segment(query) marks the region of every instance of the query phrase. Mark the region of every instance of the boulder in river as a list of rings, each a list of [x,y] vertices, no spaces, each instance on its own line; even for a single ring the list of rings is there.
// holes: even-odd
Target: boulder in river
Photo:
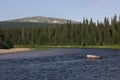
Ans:
[[[86,58],[89,59],[101,59],[101,56],[95,55],[91,55],[90,54],[86,55]]]

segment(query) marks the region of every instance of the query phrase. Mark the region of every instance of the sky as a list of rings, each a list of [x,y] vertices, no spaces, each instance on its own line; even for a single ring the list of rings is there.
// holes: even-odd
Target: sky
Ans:
[[[118,16],[120,15],[120,0],[0,0],[0,21],[15,19],[27,17],[41,16],[52,17],[61,18],[70,19],[76,21],[82,21],[83,19],[83,17],[90,19],[91,17],[94,21],[98,20],[102,21],[104,17],[112,18],[115,14]]]

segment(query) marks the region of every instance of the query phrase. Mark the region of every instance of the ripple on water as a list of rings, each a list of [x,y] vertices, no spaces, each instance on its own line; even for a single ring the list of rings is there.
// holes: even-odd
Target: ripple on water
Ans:
[[[82,80],[119,80],[120,78],[120,50],[102,49],[65,49],[59,48],[61,49],[55,49],[47,51],[37,51],[25,52],[17,54],[12,54],[0,55],[0,80]],[[85,55],[87,54],[89,53],[102,56],[104,58],[97,60],[93,60],[85,59]]]

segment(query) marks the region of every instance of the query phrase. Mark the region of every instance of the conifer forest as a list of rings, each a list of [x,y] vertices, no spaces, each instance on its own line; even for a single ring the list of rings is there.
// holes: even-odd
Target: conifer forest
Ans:
[[[110,19],[110,20],[106,17],[105,17],[103,22],[97,21],[98,22],[93,22],[92,18],[89,20],[85,18],[83,18],[83,21],[77,24],[71,23],[71,21],[67,21],[67,23],[63,24],[56,24],[40,23],[36,23],[18,22],[0,22],[0,48],[4,47],[6,47],[2,45],[5,45],[11,47],[13,47],[13,43],[15,45],[31,45],[29,44],[40,45],[38,46],[42,45],[55,46],[60,45],[64,46],[69,45],[79,45],[83,46],[94,45],[119,45],[120,43],[120,17],[118,18],[115,14],[115,16]]]

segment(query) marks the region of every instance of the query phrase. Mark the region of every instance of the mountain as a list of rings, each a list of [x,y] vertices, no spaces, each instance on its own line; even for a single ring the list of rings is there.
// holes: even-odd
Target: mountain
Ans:
[[[18,19],[9,20],[6,22],[28,22],[41,23],[61,23],[62,24],[67,23],[68,20],[66,19],[57,18],[49,17],[38,16],[34,17],[29,17]],[[71,23],[79,23],[76,21],[71,21]],[[69,21],[70,21],[70,20],[69,19]]]

